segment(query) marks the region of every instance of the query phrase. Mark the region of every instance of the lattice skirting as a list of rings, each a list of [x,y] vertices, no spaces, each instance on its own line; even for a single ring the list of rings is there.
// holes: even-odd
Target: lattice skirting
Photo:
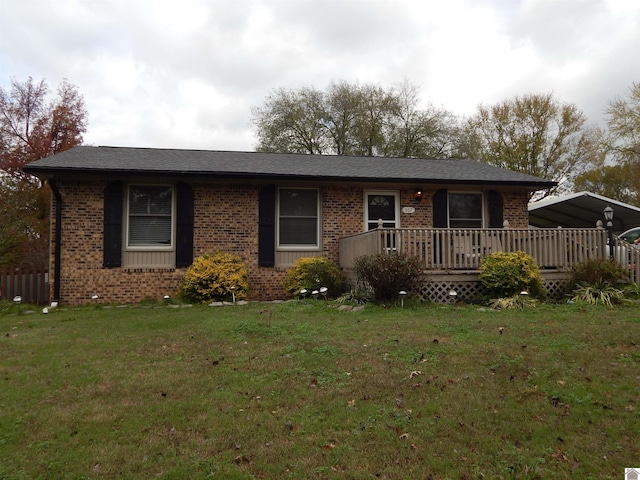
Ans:
[[[444,303],[453,303],[458,302],[467,303],[471,303],[479,301],[483,295],[484,289],[478,278],[478,273],[470,273],[458,274],[440,274],[431,276],[414,292],[423,302]],[[560,299],[565,296],[569,278],[569,274],[565,272],[541,272],[549,299]]]
[[[426,280],[415,290],[410,293],[419,297],[421,301],[435,303],[471,303],[478,302],[482,298],[484,291],[477,272],[467,272],[463,273],[446,273],[428,274]],[[540,271],[549,299],[560,300],[567,294],[567,288],[570,277],[570,272],[552,271]],[[353,276],[353,272],[346,272],[350,285],[356,285]],[[455,291],[455,296],[450,294]]]

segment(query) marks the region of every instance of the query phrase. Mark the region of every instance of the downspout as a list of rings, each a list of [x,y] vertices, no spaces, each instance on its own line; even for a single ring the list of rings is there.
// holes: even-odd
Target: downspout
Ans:
[[[59,302],[60,298],[61,258],[61,243],[62,231],[61,227],[62,219],[62,209],[63,205],[62,196],[53,177],[49,177],[49,183],[55,198],[56,214],[55,222],[54,243],[54,290],[53,301]]]

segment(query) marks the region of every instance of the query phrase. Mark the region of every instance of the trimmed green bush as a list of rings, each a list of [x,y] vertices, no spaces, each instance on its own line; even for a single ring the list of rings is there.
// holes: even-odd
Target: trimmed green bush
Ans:
[[[344,290],[344,285],[345,279],[341,270],[331,261],[323,257],[304,257],[297,260],[288,272],[283,284],[287,292],[296,298],[299,295],[301,290],[306,289],[310,295],[313,290],[318,290],[323,287],[327,287],[327,295],[330,297],[335,297],[341,294]]]
[[[206,254],[195,259],[192,265],[187,269],[179,290],[180,296],[186,300],[196,303],[203,303],[213,301],[231,301],[235,295],[236,300],[245,299],[249,291],[249,284],[246,266],[240,257],[234,254],[223,252],[218,252],[211,254]]]
[[[525,291],[534,298],[545,298],[546,293],[540,273],[533,257],[521,251],[514,252],[498,252],[482,257],[479,278],[490,298],[500,298],[511,297]]]
[[[354,271],[358,282],[368,285],[372,290],[376,301],[385,301],[397,299],[400,291],[410,291],[418,282],[422,274],[421,269],[422,265],[419,258],[396,252],[388,254],[363,255],[354,259]]]

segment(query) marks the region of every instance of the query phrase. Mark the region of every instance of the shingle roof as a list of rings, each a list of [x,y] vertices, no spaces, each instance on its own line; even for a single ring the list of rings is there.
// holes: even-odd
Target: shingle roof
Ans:
[[[551,181],[475,161],[450,159],[428,159],[291,154],[273,153],[113,147],[82,146],[28,164],[24,169],[31,174],[88,173],[193,175],[232,178],[298,179],[305,180],[387,182],[407,183],[411,182],[436,183],[521,185],[534,189],[546,188],[556,184]]]

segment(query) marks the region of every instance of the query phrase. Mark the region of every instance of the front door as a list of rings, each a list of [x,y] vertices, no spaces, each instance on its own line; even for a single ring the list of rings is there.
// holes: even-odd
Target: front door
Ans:
[[[366,230],[376,229],[380,218],[383,223],[382,227],[391,228],[399,228],[398,215],[399,200],[397,192],[379,191],[380,192],[371,191],[366,193]]]

